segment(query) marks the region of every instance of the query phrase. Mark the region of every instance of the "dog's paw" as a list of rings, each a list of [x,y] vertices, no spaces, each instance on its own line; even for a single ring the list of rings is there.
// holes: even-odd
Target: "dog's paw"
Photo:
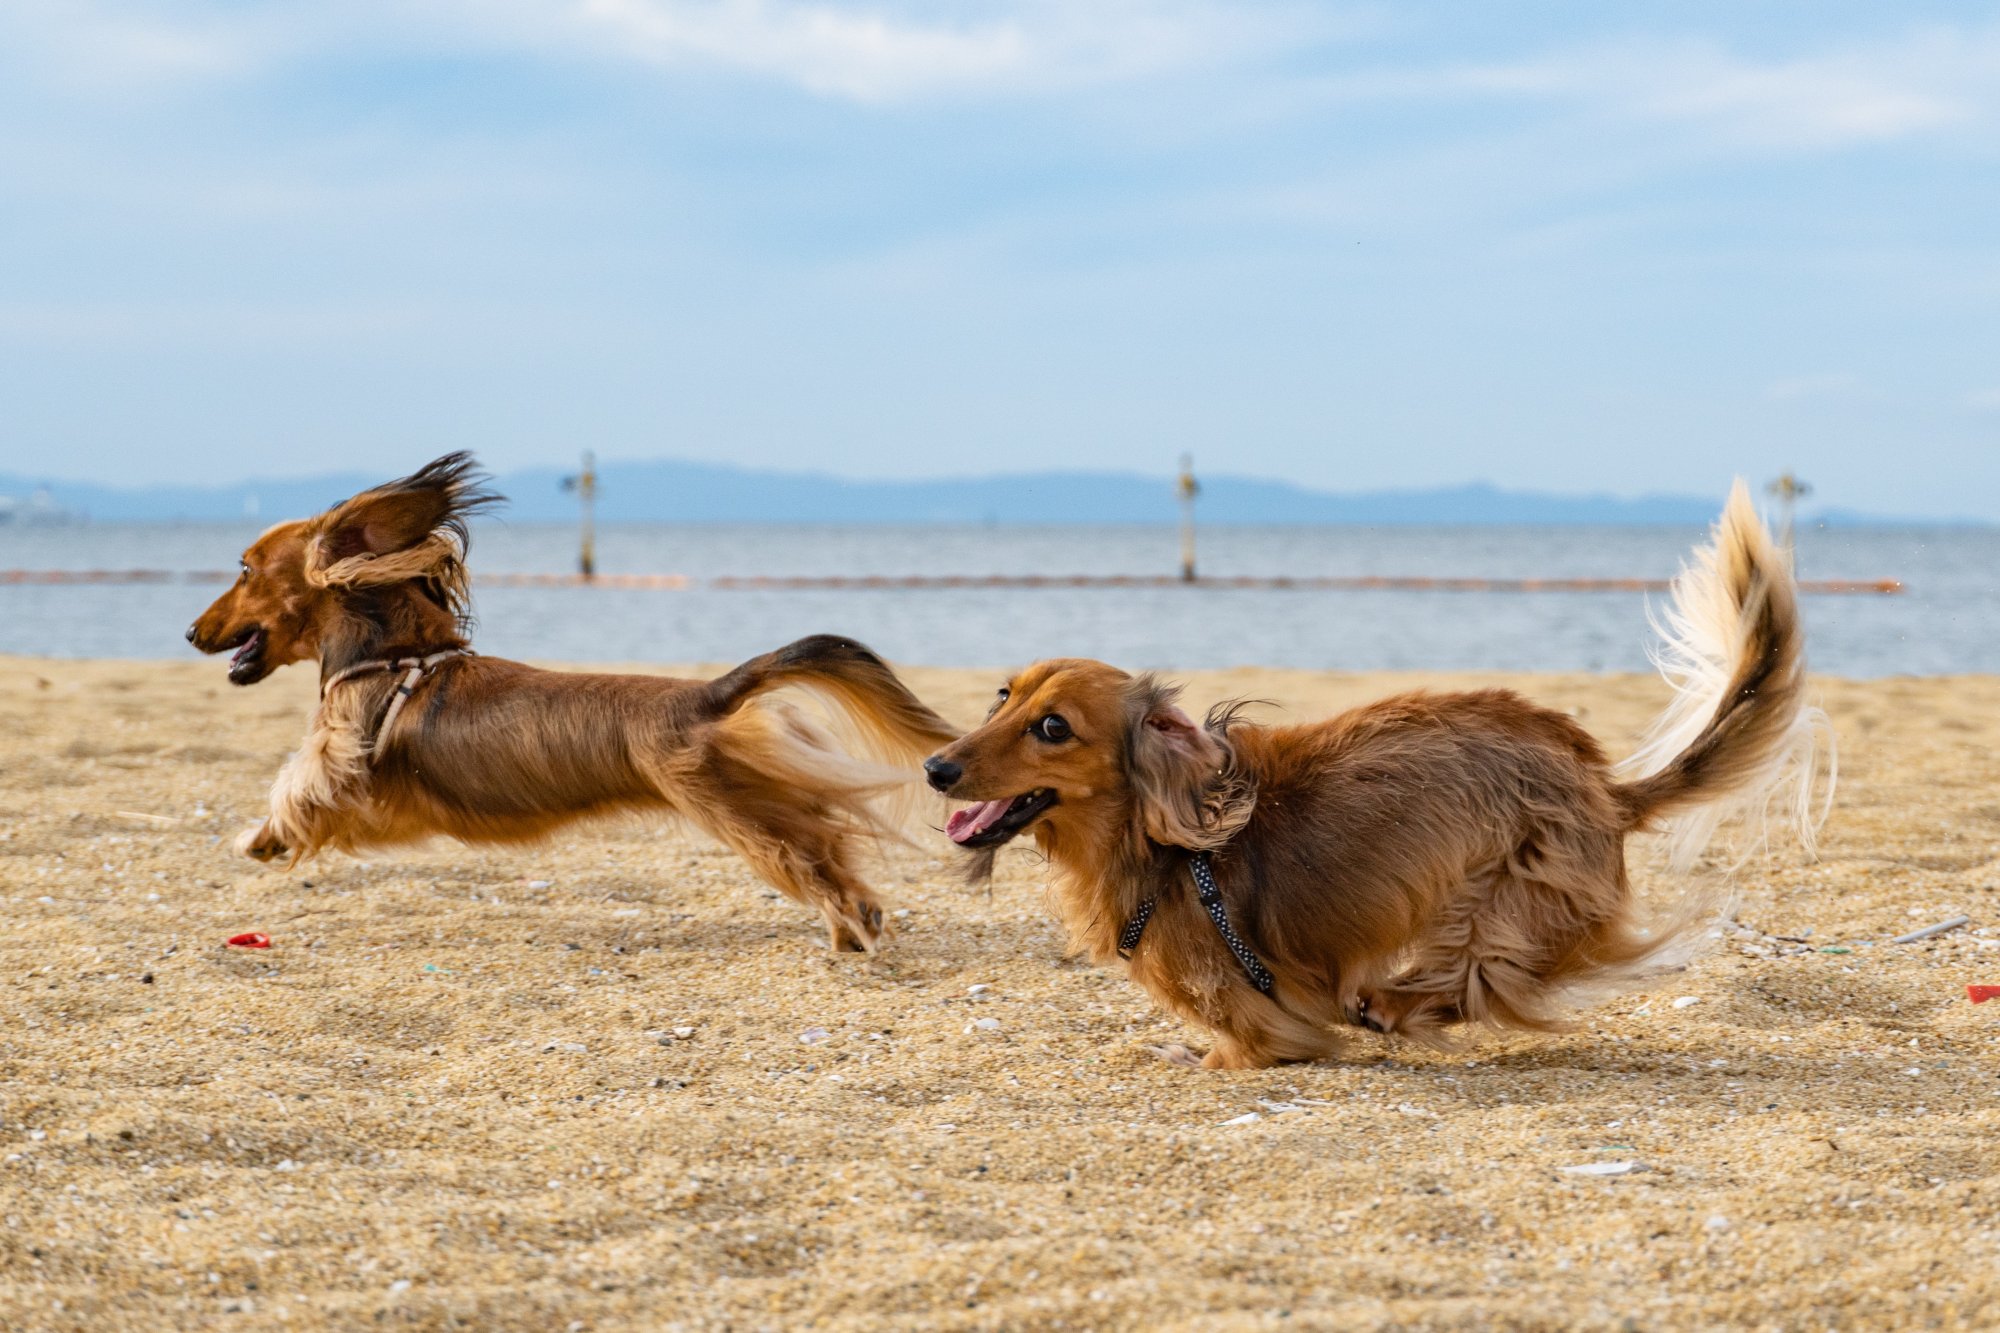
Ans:
[[[1197,1069],[1202,1067],[1202,1058],[1179,1043],[1145,1047],[1149,1053],[1170,1064],[1185,1068]]]
[[[1389,1016],[1378,1003],[1372,1004],[1369,995],[1363,994],[1346,1003],[1344,1007],[1344,1016],[1349,1025],[1385,1034],[1389,1033],[1393,1025]]]
[[[834,953],[848,953],[875,954],[887,936],[881,908],[869,903],[850,915],[828,916],[829,950]]]
[[[851,919],[843,924],[852,940],[851,951],[875,955],[891,935],[883,908],[878,904],[871,901],[862,903],[855,908]]]
[[[289,849],[272,831],[267,822],[245,830],[236,840],[236,850],[241,855],[267,863],[288,855]]]

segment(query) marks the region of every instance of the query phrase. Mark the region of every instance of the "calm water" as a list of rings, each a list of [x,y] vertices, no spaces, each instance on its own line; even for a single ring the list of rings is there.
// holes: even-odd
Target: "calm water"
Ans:
[[[1615,593],[1253,592],[1169,588],[1152,590],[853,591],[792,592],[488,589],[478,594],[478,646],[487,653],[549,661],[735,661],[811,631],[835,631],[859,637],[896,661],[999,668],[1047,655],[1090,655],[1131,667],[1210,667],[1251,664],[1338,669],[1645,670],[1646,597]],[[1177,568],[1177,536],[1167,528],[621,526],[600,534],[600,568],[606,571],[726,574],[1165,573]],[[2000,672],[2000,529],[1844,529],[1802,533],[1798,559],[1806,577],[1902,578],[1911,590],[1901,597],[1814,596],[1805,605],[1814,667],[1845,676]],[[1261,575],[1670,576],[1701,532],[1675,528],[1396,528],[1210,528],[1201,535],[1204,573]],[[217,590],[213,586],[0,587],[0,653],[137,658],[193,657],[181,633]],[[0,530],[0,568],[230,569],[255,525],[95,525]],[[569,527],[489,524],[474,534],[474,570],[550,572],[572,568],[575,536]]]

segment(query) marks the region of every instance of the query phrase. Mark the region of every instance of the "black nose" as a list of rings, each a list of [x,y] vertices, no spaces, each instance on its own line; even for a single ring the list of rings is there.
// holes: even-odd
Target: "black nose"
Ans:
[[[191,624],[187,630],[185,635],[186,641],[192,644],[195,640],[197,632],[197,626]]]
[[[963,774],[963,766],[938,757],[934,756],[926,760],[924,768],[930,785],[939,792],[946,792],[959,781]]]

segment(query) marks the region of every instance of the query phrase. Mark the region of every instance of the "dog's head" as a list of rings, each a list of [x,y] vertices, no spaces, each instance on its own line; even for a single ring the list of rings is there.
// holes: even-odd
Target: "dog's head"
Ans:
[[[239,577],[189,628],[187,640],[206,654],[233,650],[228,676],[233,684],[252,685],[283,665],[320,656],[329,643],[357,646],[378,640],[410,647],[462,646],[470,595],[464,561],[469,515],[499,500],[484,488],[469,453],[448,454],[408,477],[365,491],[313,518],[282,523],[267,531],[242,554]]]
[[[1205,726],[1194,723],[1176,704],[1178,688],[1088,660],[1053,660],[1028,667],[1001,689],[986,723],[927,760],[926,772],[934,789],[974,804],[953,814],[945,832],[968,849],[994,849],[1034,826],[1045,849],[1069,841],[1062,835],[1072,829],[1084,840],[1130,833],[1167,845],[1200,849],[1218,846],[1241,828],[1255,806],[1255,788],[1238,768],[1227,735],[1235,710],[1218,709]]]

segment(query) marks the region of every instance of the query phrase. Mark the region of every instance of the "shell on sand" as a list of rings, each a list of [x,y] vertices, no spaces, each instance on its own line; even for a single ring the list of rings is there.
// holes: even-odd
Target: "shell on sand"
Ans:
[[[0,660],[0,1325],[147,1329],[212,1323],[231,1309],[261,1325],[686,1326],[965,1327],[1396,1327],[1980,1324],[2000,1301],[2000,1006],[1967,1004],[1964,986],[2000,978],[2000,680],[1969,678],[1823,684],[1842,741],[1842,789],[1816,865],[1781,847],[1742,866],[1740,920],[1684,973],[1592,1012],[1562,1038],[1486,1037],[1455,1057],[1359,1044],[1353,1062],[1214,1075],[1166,1064],[1149,1047],[1204,1044],[1117,975],[1065,962],[1030,853],[1006,852],[991,894],[961,887],[941,839],[890,852],[872,877],[896,912],[896,938],[878,959],[829,956],[817,918],[766,890],[731,856],[675,829],[619,824],[514,852],[439,846],[278,870],[229,855],[311,706],[310,670],[233,691],[213,664]],[[1657,681],[1568,675],[1511,682],[1580,716],[1618,755],[1665,700]],[[1317,715],[1420,679],[1244,670],[1191,676],[1192,702],[1245,693]],[[982,714],[998,672],[912,670],[916,690],[965,722]],[[1907,947],[1888,939],[1962,911],[1973,926]],[[1627,1159],[1647,1170],[1596,1178],[1563,1167]],[[1673,891],[1635,845],[1641,891]],[[270,934],[269,951],[224,946],[246,930]]]

